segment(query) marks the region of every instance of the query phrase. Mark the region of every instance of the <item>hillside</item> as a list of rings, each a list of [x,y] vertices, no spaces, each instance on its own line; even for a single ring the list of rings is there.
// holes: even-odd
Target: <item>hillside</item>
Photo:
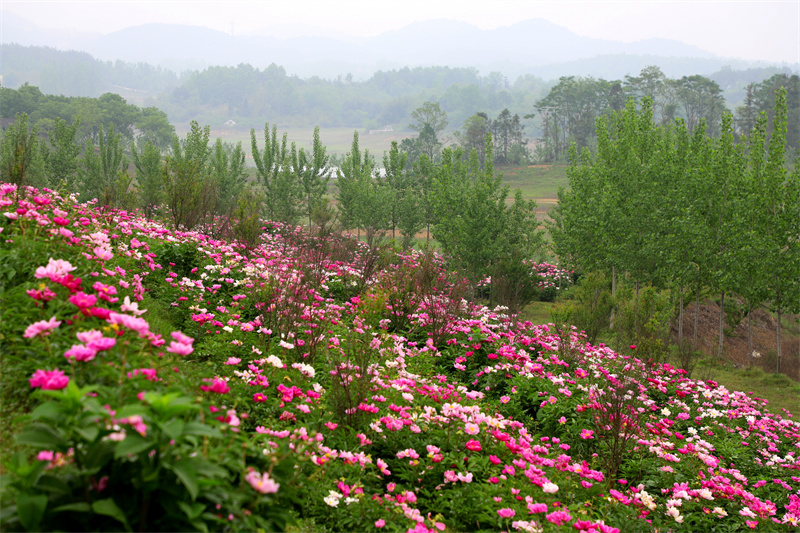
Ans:
[[[3,447],[9,476],[1,498],[3,530],[199,530],[224,528],[232,531],[277,530],[293,523],[301,530],[336,531],[366,528],[393,531],[547,531],[733,530],[794,531],[800,518],[798,487],[800,424],[770,411],[765,402],[710,381],[692,379],[671,364],[647,365],[633,351],[623,354],[589,344],[577,333],[515,320],[500,310],[469,304],[462,298],[468,288],[436,254],[380,252],[331,234],[309,235],[300,229],[265,222],[259,244],[252,249],[207,233],[176,231],[155,220],[53,194],[1,184],[0,199],[7,212],[0,222],[3,406],[28,413],[15,428],[4,415],[4,435],[17,434],[14,443]]]

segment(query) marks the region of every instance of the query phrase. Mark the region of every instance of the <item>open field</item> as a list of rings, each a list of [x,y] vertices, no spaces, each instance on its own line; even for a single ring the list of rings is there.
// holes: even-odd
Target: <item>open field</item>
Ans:
[[[351,146],[354,132],[359,131],[359,143],[362,150],[367,148],[380,162],[384,152],[390,149],[392,140],[399,142],[404,138],[411,136],[414,132],[400,131],[383,132],[368,134],[362,129],[356,128],[341,127],[337,128],[320,128],[321,141],[327,148],[329,154],[343,155],[349,151]],[[241,141],[248,154],[248,164],[252,166],[252,159],[249,155],[250,139],[250,129],[245,127],[233,126],[227,128],[211,129],[211,141],[215,142],[218,137],[225,142],[236,143]],[[289,127],[278,125],[278,134],[280,138],[286,132],[289,142],[297,143],[298,148],[311,148],[314,128],[305,127]],[[184,138],[190,127],[187,123],[175,124],[177,136]],[[260,147],[263,147],[263,125],[255,130]]]

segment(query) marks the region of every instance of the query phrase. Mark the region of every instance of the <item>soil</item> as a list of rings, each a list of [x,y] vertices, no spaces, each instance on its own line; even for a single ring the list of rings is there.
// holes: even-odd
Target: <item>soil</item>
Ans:
[[[752,314],[751,334],[754,355],[753,364],[762,367],[765,372],[775,373],[777,364],[777,319],[764,309],[757,309]],[[698,350],[709,356],[717,354],[719,339],[719,319],[720,305],[708,300],[700,303],[698,319]],[[784,315],[793,326],[787,328],[785,321],[781,334],[782,357],[781,364],[781,373],[800,381],[800,339],[798,335],[798,315]],[[725,359],[736,367],[749,367],[748,331],[747,318],[745,315],[732,331],[726,319],[723,349]],[[684,311],[683,338],[691,343],[694,335],[694,325],[695,305],[692,301]],[[678,330],[677,319],[671,331],[673,337],[677,342]]]

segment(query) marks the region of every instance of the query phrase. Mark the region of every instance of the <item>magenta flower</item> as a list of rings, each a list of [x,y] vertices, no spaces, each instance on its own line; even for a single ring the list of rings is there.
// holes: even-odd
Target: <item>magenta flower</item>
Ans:
[[[374,524],[376,528],[380,528],[384,527],[386,523],[384,519],[380,519],[376,521],[375,522]]]
[[[515,510],[514,510],[510,508],[505,508],[497,510],[498,515],[502,518],[510,518],[515,516]]]
[[[97,302],[97,297],[93,295],[88,295],[81,291],[78,291],[70,297],[68,301],[74,305],[82,310],[90,308],[94,306]]]
[[[265,494],[274,493],[278,491],[280,485],[274,480],[270,478],[268,473],[264,473],[262,474],[252,469],[245,477],[245,480],[258,492]]]
[[[564,511],[557,511],[546,515],[546,519],[550,522],[558,526],[562,525],[562,524],[571,520],[571,516],[568,512]]]
[[[94,359],[97,353],[97,351],[82,344],[73,345],[64,355],[67,359],[73,359],[77,361],[84,362],[88,362]]]
[[[28,326],[23,336],[25,338],[30,338],[41,335],[42,336],[48,336],[52,330],[58,327],[61,323],[61,321],[56,321],[54,316],[49,321],[38,321]]]
[[[588,439],[592,439],[594,431],[593,430],[583,429],[580,436],[581,438],[586,440]]]
[[[204,380],[207,381],[212,381],[212,385],[200,385],[201,390],[208,392],[213,392],[221,394],[229,393],[230,389],[225,380],[219,378],[215,378],[212,380]]]
[[[527,506],[530,514],[541,513],[547,512],[548,508],[547,504],[543,503],[537,503],[535,504],[528,504]]]
[[[37,370],[29,380],[31,388],[35,388],[39,387],[45,390],[59,390],[65,388],[69,382],[69,378],[65,376],[63,371],[56,369],[51,371]]]
[[[482,450],[480,442],[474,439],[470,439],[466,444],[466,448],[471,451],[478,452]]]
[[[69,220],[62,217],[56,216],[54,218],[53,216],[53,221],[56,225],[61,226],[67,226],[70,222]]]
[[[49,301],[53,299],[57,296],[52,290],[47,287],[40,290],[36,289],[30,289],[25,292],[32,298],[38,301]]]

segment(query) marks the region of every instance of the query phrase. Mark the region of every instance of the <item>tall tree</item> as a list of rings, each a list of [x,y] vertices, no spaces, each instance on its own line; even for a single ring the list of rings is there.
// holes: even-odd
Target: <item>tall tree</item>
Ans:
[[[15,184],[19,186],[28,185],[38,186],[43,183],[45,177],[44,162],[42,156],[40,143],[36,127],[29,128],[28,115],[23,113],[16,116],[14,121],[2,134],[2,140],[0,140],[0,179],[5,182]]]
[[[277,220],[274,206],[281,191],[277,190],[281,171],[281,165],[289,161],[288,140],[285,132],[279,143],[277,133],[277,125],[273,125],[271,133],[267,122],[264,128],[264,150],[259,150],[254,128],[251,131],[251,146],[252,154],[257,170],[257,178],[265,193],[265,204],[267,211],[267,216],[272,220]]]
[[[136,169],[136,179],[138,186],[138,194],[140,206],[148,217],[152,216],[155,209],[164,201],[164,178],[162,164],[162,154],[158,147],[148,140],[140,154],[137,150],[135,144],[131,144],[131,153],[133,162]]]
[[[98,147],[96,151],[91,140],[87,141],[84,154],[84,170],[80,190],[86,199],[97,198],[101,206],[116,206],[118,201],[122,200],[122,196],[128,192],[127,185],[124,190],[119,190],[125,180],[120,181],[120,173],[127,169],[128,164],[123,154],[123,148],[120,144],[121,135],[115,133],[114,123],[109,125],[108,133],[104,135],[104,130],[101,124],[98,134]]]
[[[51,131],[48,136],[49,148],[46,143],[42,145],[47,174],[51,187],[63,183],[67,190],[75,190],[80,164],[80,157],[81,147],[78,143],[76,137],[80,121],[78,117],[71,126],[60,117],[56,117]]]

